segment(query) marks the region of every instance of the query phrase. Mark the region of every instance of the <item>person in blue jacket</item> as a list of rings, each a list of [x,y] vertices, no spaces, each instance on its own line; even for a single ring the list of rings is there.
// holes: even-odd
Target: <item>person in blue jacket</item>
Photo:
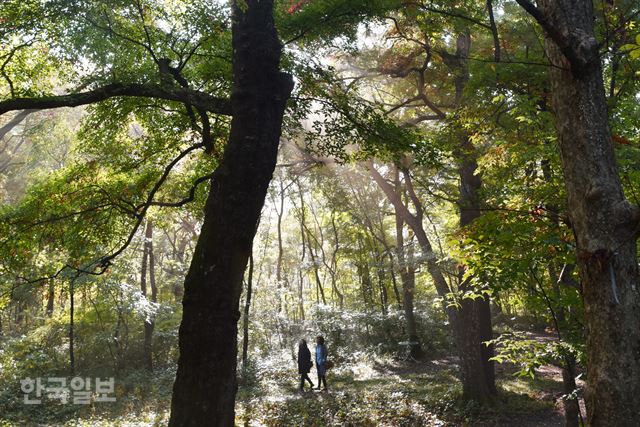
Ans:
[[[326,368],[327,358],[327,348],[324,339],[321,335],[316,338],[316,350],[315,354],[316,364],[318,379],[318,385],[316,389],[320,389],[322,384],[324,386],[324,390],[327,391],[326,374],[327,366]]]

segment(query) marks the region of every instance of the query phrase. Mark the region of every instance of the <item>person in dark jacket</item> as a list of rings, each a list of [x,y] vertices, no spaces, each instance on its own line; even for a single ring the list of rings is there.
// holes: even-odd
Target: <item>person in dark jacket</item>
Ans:
[[[317,389],[319,390],[323,384],[324,386],[324,391],[328,391],[326,380],[327,347],[326,347],[324,339],[321,335],[316,338],[316,350],[315,354],[316,364],[318,379],[318,384]]]
[[[308,381],[312,389],[314,385],[308,375],[310,371],[313,364],[311,360],[311,354],[307,344],[306,340],[302,339],[299,343],[298,353],[297,357],[298,371],[300,375],[300,381],[299,390],[304,392],[304,387],[305,381]]]

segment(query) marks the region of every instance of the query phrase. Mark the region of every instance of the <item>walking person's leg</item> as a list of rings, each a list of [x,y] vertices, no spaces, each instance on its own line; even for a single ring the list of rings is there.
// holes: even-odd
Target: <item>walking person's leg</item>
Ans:
[[[310,385],[310,387],[314,388],[314,385],[312,381],[308,375],[308,374],[305,373],[304,376],[304,380],[308,381]]]
[[[327,390],[328,390],[326,379],[326,374],[321,377],[325,392]]]

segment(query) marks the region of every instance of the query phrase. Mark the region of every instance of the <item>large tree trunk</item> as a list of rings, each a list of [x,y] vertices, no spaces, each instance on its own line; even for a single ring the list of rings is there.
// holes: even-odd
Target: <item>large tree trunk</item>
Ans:
[[[460,302],[461,306],[458,312],[458,342],[461,358],[461,367],[463,378],[463,395],[469,399],[479,401],[489,400],[496,394],[494,362],[490,360],[493,356],[493,347],[483,344],[493,338],[490,304],[489,297],[485,296],[476,298],[463,298]],[[481,215],[479,191],[483,182],[477,172],[477,156],[475,148],[465,133],[460,136],[460,146],[457,151],[456,155],[460,180],[460,193],[458,204],[460,219],[459,223],[461,228],[466,227]],[[471,277],[463,278],[464,271],[461,270],[459,290],[462,295],[469,291],[478,292],[471,288]]]
[[[493,338],[492,323],[489,296],[476,298],[463,298],[460,302],[456,335],[460,354],[464,398],[481,402],[490,400],[496,394],[494,362],[490,360],[493,356],[493,347],[483,344]],[[453,150],[457,162],[460,181],[460,192],[458,203],[460,228],[464,228],[481,216],[480,201],[481,178],[477,173],[477,152],[471,141],[467,132],[460,130],[458,135],[459,145]],[[471,37],[467,31],[457,36],[455,60],[452,64],[455,73],[456,105],[461,106],[464,100],[464,90],[469,78],[468,58],[470,53]],[[460,269],[459,295],[469,292],[477,293],[478,290],[472,289],[471,277],[463,278],[464,270]],[[496,48],[496,58],[499,58],[499,48]],[[488,1],[489,11],[493,5]]]
[[[538,20],[548,34],[548,54],[554,66],[550,68],[553,104],[566,189],[568,211],[576,240],[578,266],[582,283],[587,333],[587,367],[588,377],[586,395],[588,424],[592,426],[640,426],[640,296],[636,247],[638,212],[625,199],[619,177],[611,138],[598,44],[594,35],[593,2],[585,0],[538,0],[538,9],[526,0],[517,1]]]
[[[212,184],[206,205],[204,222],[185,282],[185,292],[183,300],[183,317],[179,333],[180,358],[172,398],[170,426],[233,426],[236,389],[237,325],[243,274],[250,254],[259,217],[275,166],[284,111],[293,86],[291,77],[279,71],[279,62],[282,48],[274,26],[272,0],[247,0],[242,2],[234,2],[233,35],[233,62],[234,80],[232,98],[233,117],[230,137],[222,160]]]

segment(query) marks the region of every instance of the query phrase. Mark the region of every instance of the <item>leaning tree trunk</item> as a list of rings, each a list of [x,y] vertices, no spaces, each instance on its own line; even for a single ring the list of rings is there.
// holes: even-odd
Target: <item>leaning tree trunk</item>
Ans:
[[[588,377],[586,393],[588,426],[640,426],[640,299],[636,244],[638,229],[638,209],[631,206],[624,197],[611,140],[599,47],[594,35],[594,18],[592,2],[587,0],[538,0],[538,7],[525,0],[517,0],[534,17],[548,33],[548,53],[553,65],[550,70],[553,104],[566,189],[568,213],[576,240],[578,265],[582,284],[587,334],[587,367]]]
[[[489,360],[492,350],[484,346],[483,342],[492,338],[490,311],[488,301],[475,302],[469,299],[461,301],[460,307],[456,309],[447,304],[450,291],[428,237],[422,223],[422,205],[413,187],[408,170],[403,170],[408,193],[416,209],[416,214],[411,213],[390,184],[384,179],[371,164],[369,168],[372,177],[385,194],[394,207],[396,216],[401,216],[402,220],[413,230],[426,260],[427,271],[433,280],[437,293],[444,300],[443,308],[448,317],[457,346],[461,362],[463,390],[465,398],[481,402],[491,400],[496,393],[493,363]],[[475,165],[471,170],[473,176]]]
[[[275,29],[273,19],[273,0],[245,0],[233,3],[233,81],[231,134],[222,160],[212,184],[205,208],[205,218],[186,279],[183,303],[183,317],[179,332],[180,357],[172,398],[170,426],[233,426],[234,412],[236,389],[237,325],[243,274],[250,254],[259,217],[275,166],[284,111],[293,86],[292,78],[278,70],[282,48]]]

